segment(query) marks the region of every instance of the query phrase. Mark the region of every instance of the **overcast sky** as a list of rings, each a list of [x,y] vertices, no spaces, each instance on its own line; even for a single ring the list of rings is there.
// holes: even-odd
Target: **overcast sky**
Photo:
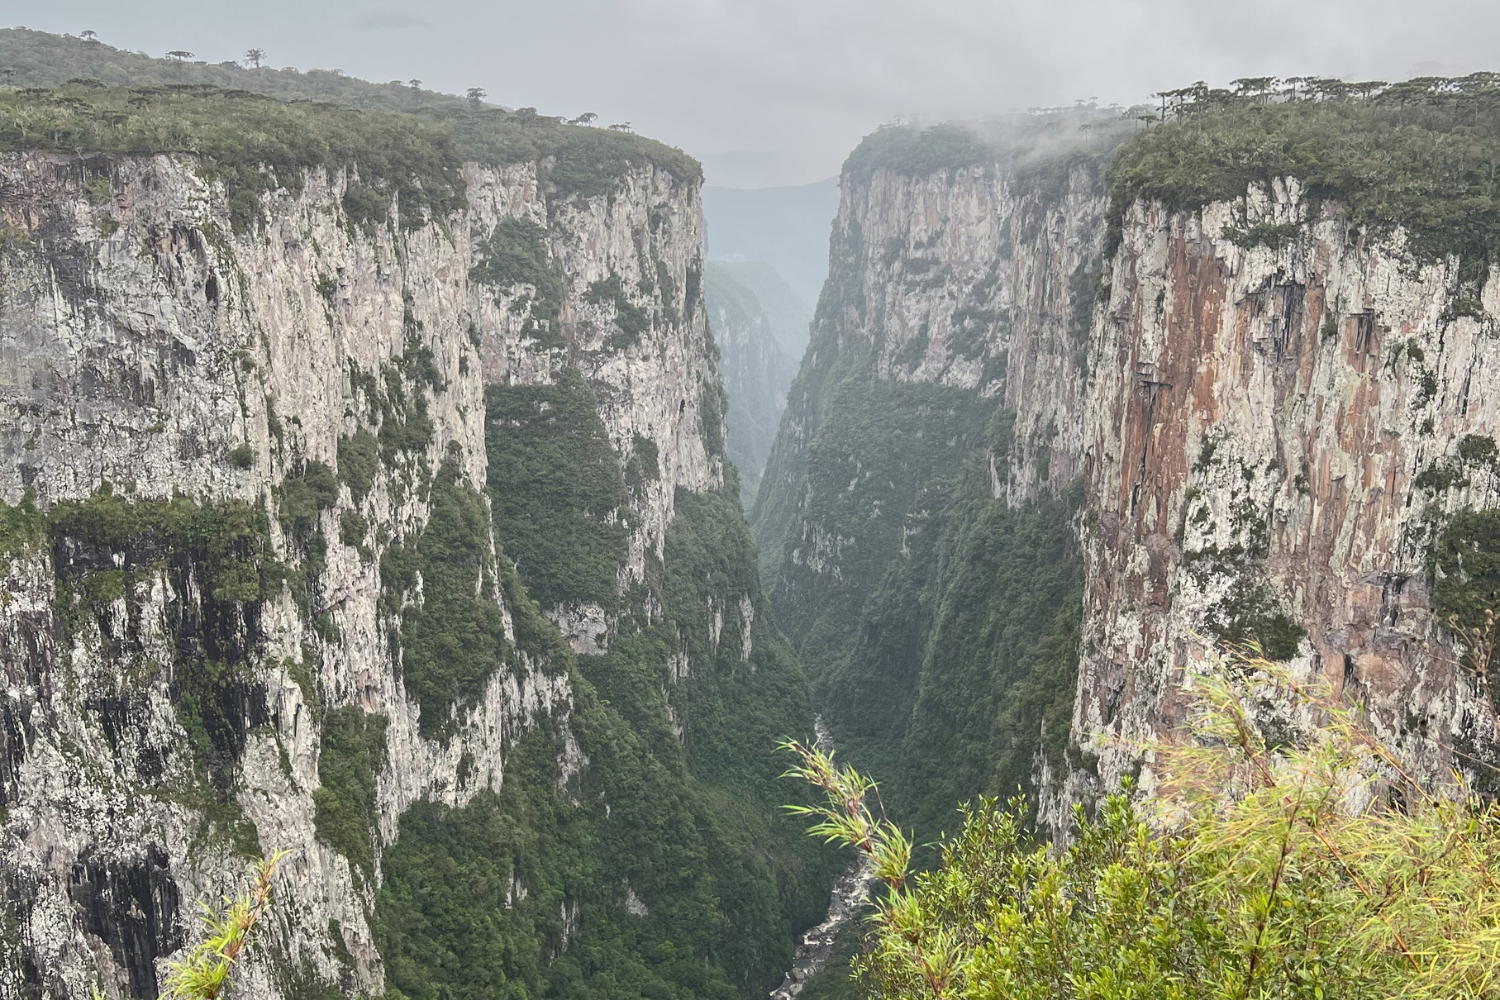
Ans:
[[[1056,0],[373,0],[0,0],[0,23],[74,34],[92,28],[107,43],[156,55],[183,48],[211,61],[239,58],[251,45],[266,49],[273,66],[335,68],[373,80],[421,78],[428,87],[455,92],[480,85],[496,102],[570,116],[587,111],[682,147],[705,161],[710,183],[751,186],[805,183],[833,175],[860,137],[898,114],[934,120],[1099,97],[1101,103],[1143,101],[1157,89],[1252,75],[1318,75],[1397,78],[1416,72],[1461,72],[1500,67],[1500,3],[1495,0]]]

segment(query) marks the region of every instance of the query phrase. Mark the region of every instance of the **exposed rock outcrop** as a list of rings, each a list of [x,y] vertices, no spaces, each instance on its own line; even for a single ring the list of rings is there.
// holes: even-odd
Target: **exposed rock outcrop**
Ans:
[[[1443,526],[1461,509],[1495,507],[1497,481],[1490,447],[1500,421],[1500,367],[1492,350],[1500,287],[1490,276],[1474,309],[1455,310],[1461,292],[1456,261],[1419,264],[1401,251],[1401,236],[1376,241],[1343,221],[1336,205],[1313,203],[1289,178],[1237,205],[1217,203],[1190,215],[1139,202],[1125,216],[1123,240],[1110,262],[1108,292],[1096,309],[1086,430],[1089,465],[1085,636],[1074,725],[1075,738],[1099,755],[1098,776],[1108,788],[1135,762],[1130,743],[1180,722],[1185,686],[1223,636],[1253,640],[1358,698],[1379,732],[1421,773],[1438,779],[1493,752],[1489,717],[1449,635],[1431,611],[1428,554]],[[1278,248],[1233,239],[1247,211],[1252,222],[1295,226],[1295,236]]]
[[[225,187],[191,157],[17,153],[0,156],[0,435],[5,567],[0,656],[7,680],[0,751],[0,993],[31,997],[156,997],[164,962],[196,935],[192,901],[237,890],[250,854],[291,848],[273,931],[237,976],[240,995],[271,998],[331,984],[349,993],[380,993],[387,974],[373,922],[384,853],[402,836],[402,818],[418,802],[454,809],[505,787],[514,747],[540,725],[557,744],[556,795],[576,804],[576,777],[592,765],[571,728],[578,683],[565,653],[548,644],[491,524],[488,444],[510,431],[486,426],[487,392],[574,379],[604,437],[621,504],[604,528],[624,532],[624,549],[604,556],[613,601],[561,600],[545,608],[580,654],[609,649],[622,614],[658,621],[674,511],[684,500],[707,505],[724,482],[724,401],[702,303],[701,214],[696,182],[643,161],[625,165],[600,194],[549,195],[545,163],[465,164],[466,205],[448,217],[403,219],[393,199],[388,223],[364,223],[349,214],[350,171],[315,168],[259,197],[259,222],[236,231]],[[735,680],[717,666],[717,638],[681,619],[675,646],[660,650],[664,679],[657,725],[690,742],[710,719],[691,699]],[[712,596],[732,612],[733,658],[777,678],[796,664],[751,650],[777,649],[744,540],[744,555],[721,554]],[[654,885],[616,894],[623,914],[671,913]],[[579,901],[565,899],[559,953],[580,930]],[[749,977],[776,975],[777,954],[759,954]],[[528,874],[514,869],[510,899],[526,900]],[[775,695],[796,716],[797,679]],[[752,928],[788,943],[792,927]]]

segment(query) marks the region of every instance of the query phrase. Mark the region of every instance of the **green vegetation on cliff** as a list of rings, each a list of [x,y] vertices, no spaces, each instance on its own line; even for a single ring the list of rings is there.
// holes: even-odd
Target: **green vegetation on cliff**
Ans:
[[[810,692],[796,661],[767,612],[734,482],[704,494],[679,490],[661,564],[652,559],[645,582],[617,592],[626,549],[624,490],[659,473],[641,457],[651,450],[635,443],[639,467],[627,475],[603,430],[593,392],[575,371],[564,370],[552,386],[490,386],[487,400],[489,487],[496,537],[515,557],[519,578],[506,594],[515,620],[539,621],[529,590],[548,608],[574,599],[602,603],[615,623],[605,653],[575,656],[553,640],[550,662],[569,669],[572,709],[543,720],[508,749],[504,785],[456,810],[421,802],[402,816],[400,839],[384,853],[378,919],[391,992],[411,1000],[499,997],[763,997],[791,958],[793,933],[819,919],[835,858],[802,839],[796,825],[776,810],[786,793],[774,747],[779,736],[811,727]]]
[[[1345,219],[1380,236],[1404,226],[1411,250],[1420,258],[1453,254],[1479,261],[1500,260],[1500,179],[1491,167],[1500,157],[1500,75],[1480,73],[1459,79],[1420,78],[1393,85],[1321,79],[1239,81],[1234,92],[1197,85],[1164,95],[1164,122],[1147,128],[1120,149],[1112,164],[1111,248],[1118,241],[1122,216],[1136,199],[1156,200],[1175,210],[1194,211],[1214,201],[1238,202],[1252,185],[1268,187],[1281,178],[1297,177],[1315,203],[1337,200]]]
[[[1074,518],[1082,503],[1082,486],[1077,483],[1060,497],[1013,507],[989,497],[983,469],[972,469],[945,505],[937,550],[919,602],[932,610],[921,658],[919,678],[890,795],[910,823],[924,834],[952,827],[955,804],[981,793],[1004,797],[1022,790],[1035,794],[1034,775],[1040,760],[1056,775],[1067,772],[1066,750],[1075,690],[1083,603],[1083,562],[1075,539]]]
[[[1062,771],[1077,661],[1084,572],[1072,525],[1082,500],[1079,488],[1014,508],[990,495],[990,456],[1003,469],[1013,435],[1010,415],[972,393],[936,385],[847,378],[838,385],[807,450],[796,530],[784,543],[775,591],[777,613],[817,685],[819,709],[848,753],[891,778],[885,789],[885,804],[924,839],[944,828],[956,803],[973,796],[1029,790],[1039,753]]]
[[[803,811],[815,821],[809,832],[862,849],[884,885],[856,971],[869,995],[911,998],[1111,1000],[1146,997],[1203,1000],[1236,997],[1360,1000],[1368,997],[1475,998],[1489,995],[1500,948],[1500,810],[1412,780],[1402,757],[1381,742],[1354,696],[1335,697],[1323,679],[1309,685],[1266,660],[1241,659],[1195,679],[1183,726],[1151,747],[1157,802],[1132,802],[1132,787],[1106,800],[1093,817],[1078,807],[1076,835],[1063,852],[1030,840],[1022,802],[983,798],[964,806],[961,831],[941,844],[941,863],[932,871],[912,872],[910,839],[867,801],[871,781],[802,745],[797,772],[826,793],[826,805]]]
[[[315,823],[319,837],[348,859],[351,866],[368,881],[373,875],[373,837],[378,818],[376,803],[376,778],[385,761],[387,717],[383,715],[367,713],[357,705],[348,705],[329,711],[322,720],[318,765],[319,787],[314,793]]]
[[[448,135],[422,122],[388,113],[363,112],[328,104],[287,104],[247,92],[188,86],[106,88],[76,82],[54,90],[0,90],[0,151],[42,150],[82,154],[135,154],[184,153],[199,157],[206,178],[223,181],[236,230],[258,223],[260,196],[276,189],[301,192],[304,168],[349,169],[355,174],[343,198],[352,222],[360,224],[384,222],[393,198],[400,208],[402,225],[412,226],[453,213],[461,206],[464,187],[459,153]]]
[[[11,83],[31,90],[10,95],[24,102],[28,115],[47,115],[69,126],[49,143],[42,128],[28,130],[37,148],[76,152],[196,152],[200,140],[222,155],[224,139],[234,140],[235,160],[260,152],[268,165],[343,166],[351,158],[319,150],[323,142],[340,154],[338,130],[347,128],[360,151],[376,154],[377,162],[359,161],[362,177],[367,169],[394,184],[413,205],[438,209],[457,189],[445,172],[420,176],[442,183],[409,191],[401,184],[413,171],[381,174],[380,151],[405,161],[441,159],[455,151],[463,159],[498,165],[549,160],[541,175],[556,197],[605,195],[627,169],[648,164],[692,185],[702,180],[699,164],[680,150],[627,132],[571,124],[528,108],[508,110],[395,82],[373,84],[335,71],[258,68],[162,59],[116,49],[101,42],[20,29],[0,29],[0,67],[14,72]],[[128,120],[116,123],[67,120],[52,104],[66,104],[90,117],[77,102],[95,82],[123,96],[124,108],[110,100],[91,117]],[[234,106],[225,102],[253,94],[271,98]],[[381,142],[364,142],[372,130],[391,130]],[[184,124],[175,128],[162,113],[164,103]],[[0,148],[11,149],[13,140],[0,130]],[[118,131],[133,120],[138,125],[125,136]],[[63,88],[54,94],[37,93],[40,88]],[[281,184],[301,183],[282,175]],[[283,149],[277,139],[290,135]]]
[[[471,703],[481,696],[490,679],[513,659],[501,605],[496,601],[500,591],[491,554],[489,516],[482,496],[463,480],[456,460],[447,460],[439,469],[431,485],[429,521],[420,536],[406,544],[390,548],[381,559],[380,574],[387,614],[399,615],[400,672],[407,692],[420,704],[420,728],[424,736],[444,738],[453,727],[452,707]],[[421,603],[410,600],[420,583]]]
[[[528,591],[542,608],[550,609],[570,601],[595,603],[613,611],[618,605],[618,570],[627,553],[629,514],[622,471],[599,415],[596,395],[575,369],[567,367],[551,385],[489,385],[485,391],[489,489],[498,538],[526,581]]]

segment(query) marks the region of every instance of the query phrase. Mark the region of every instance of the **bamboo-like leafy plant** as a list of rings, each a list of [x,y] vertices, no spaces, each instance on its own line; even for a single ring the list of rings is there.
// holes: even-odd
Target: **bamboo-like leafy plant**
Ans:
[[[1227,1000],[1395,998],[1452,999],[1500,996],[1500,810],[1470,794],[1462,782],[1424,783],[1374,732],[1355,705],[1248,650],[1230,656],[1211,674],[1193,679],[1191,719],[1176,735],[1138,748],[1149,765],[1153,796],[1134,801],[1132,787],[1103,801],[1092,818],[1079,807],[1070,847],[1060,851],[1030,841],[1023,800],[984,799],[965,807],[962,831],[941,844],[941,863],[934,871],[910,872],[910,840],[868,804],[873,782],[814,747],[785,744],[800,759],[790,772],[826,791],[827,805],[792,809],[817,819],[809,832],[868,854],[887,891],[877,902],[855,975],[867,991],[888,997]]]
[[[224,897],[217,908],[200,902],[205,938],[191,947],[183,959],[169,964],[166,989],[161,1000],[217,1000],[229,984],[234,965],[241,958],[257,925],[271,907],[275,874],[279,865],[290,855],[290,851],[278,850],[254,863],[252,883],[249,889],[236,898]]]

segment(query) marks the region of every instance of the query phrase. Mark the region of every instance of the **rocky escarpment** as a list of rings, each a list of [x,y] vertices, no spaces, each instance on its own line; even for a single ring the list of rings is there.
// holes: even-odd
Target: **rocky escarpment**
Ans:
[[[1500,153],[1489,77],[1352,90],[1338,81],[1248,82],[1240,94],[1190,87],[1153,127],[1136,130],[1112,151],[1088,145],[1042,157],[1025,130],[992,138],[990,160],[973,159],[974,129],[877,132],[849,162],[825,301],[754,513],[781,620],[816,676],[826,718],[881,775],[909,821],[934,825],[961,798],[1025,786],[1054,836],[1067,837],[1072,809],[1134,775],[1148,792],[1157,778],[1138,746],[1179,726],[1188,689],[1226,646],[1249,644],[1356,700],[1415,775],[1493,789],[1494,723],[1475,658],[1496,584],[1495,329],[1494,224],[1483,210]]]
[[[621,466],[655,463],[656,473],[637,483],[630,495],[629,557],[619,571],[616,590],[645,581],[648,559],[660,564],[678,488],[700,493],[724,482],[723,399],[703,304],[702,213],[697,187],[657,168],[627,173],[610,196],[550,205],[535,162],[503,169],[472,166],[467,175],[472,228],[477,243],[470,308],[480,334],[485,382],[504,387],[551,384],[564,369],[578,372],[589,385],[610,447]],[[602,606],[574,600],[551,605],[542,604],[578,652],[597,652],[604,642],[606,617]]]
[[[1078,503],[1085,352],[1108,204],[1101,155],[1114,141],[1079,130],[1114,120],[1093,113],[1014,118],[985,128],[887,129],[868,139],[845,166],[829,274],[808,348],[752,515],[780,621],[819,684],[822,710],[837,737],[897,780],[885,786],[924,828],[941,823],[954,802],[998,784],[1008,790],[1029,779],[1042,738],[1057,753],[1067,718],[1082,571],[1070,524]]]
[[[810,723],[806,687],[764,607],[723,446],[723,403],[703,310],[697,174],[611,134],[600,157],[582,128],[545,155],[471,160],[422,123],[192,93],[151,94],[107,117],[114,91],[14,96],[65,134],[104,143],[155,114],[285,114],[314,162],[266,167],[205,124],[199,156],[9,152],[0,163],[0,326],[5,594],[0,630],[7,687],[0,764],[0,983],[8,996],[155,997],[165,962],[197,935],[192,902],[237,889],[253,854],[291,848],[272,929],[237,978],[245,996],[583,987],[601,977],[637,988],[756,992],[776,982],[796,928],[812,923],[828,876],[816,851],[774,813],[774,737]]]
[[[400,679],[399,595],[382,584],[381,558],[419,535],[434,510],[433,475],[470,494],[484,482],[483,413],[477,354],[460,317],[469,250],[433,222],[399,236],[351,232],[340,207],[343,179],[309,172],[300,196],[277,199],[257,233],[234,236],[221,197],[185,157],[86,158],[14,153],[4,158],[5,499],[44,510],[11,532],[6,636],[8,777],[2,858],[13,921],[6,943],[9,989],[81,997],[97,982],[122,995],[155,995],[155,963],[193,934],[189,901],[232,891],[243,869],[235,854],[274,845],[293,850],[294,905],[283,914],[287,965],[365,991],[379,988],[382,969],[366,919],[370,890],[348,858],[317,835],[320,703],[380,713],[392,765],[368,817],[389,837],[410,802],[433,794],[457,803],[502,776],[504,739],[532,725],[533,715],[568,709],[568,686],[557,665],[513,650],[457,702],[425,706],[455,736],[443,745],[420,737],[421,708]],[[496,615],[507,615],[489,531],[467,561]],[[248,989],[270,995],[268,966],[247,968]],[[341,971],[331,948],[352,959]]]
[[[1169,730],[1182,719],[1184,689],[1222,641],[1253,642],[1360,701],[1379,733],[1406,756],[1414,772],[1441,779],[1455,766],[1468,770],[1494,754],[1490,715],[1433,598],[1443,574],[1462,575],[1461,560],[1433,562],[1433,552],[1463,513],[1496,504],[1494,451],[1500,378],[1492,347],[1499,291],[1487,268],[1468,300],[1459,259],[1414,262],[1402,233],[1378,240],[1352,226],[1335,205],[1316,202],[1290,177],[1237,203],[1217,202],[1189,215],[1139,201],[1128,211],[1097,318],[1087,424],[1090,458],[1085,635],[1073,732],[1098,755],[1096,778],[1107,788],[1140,762],[1129,748],[1141,736]],[[1245,244],[1245,222],[1290,227],[1285,242]]]

